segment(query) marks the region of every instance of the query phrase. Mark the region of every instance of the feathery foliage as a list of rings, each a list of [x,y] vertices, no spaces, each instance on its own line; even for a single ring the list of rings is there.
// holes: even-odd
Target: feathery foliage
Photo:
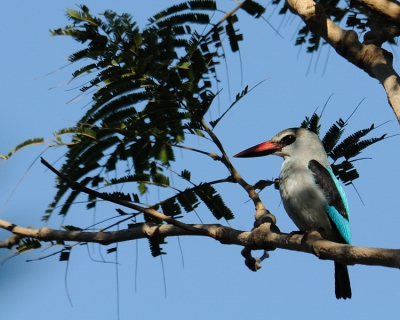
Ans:
[[[344,132],[347,122],[340,119],[328,129],[325,135],[321,140],[327,154],[333,161],[331,166],[334,173],[345,185],[350,184],[359,177],[359,174],[350,160],[361,153],[361,151],[373,144],[382,140],[386,137],[386,133],[382,136],[369,139],[361,140],[362,138],[375,129],[374,124],[367,128],[357,131],[346,138],[339,142]],[[314,113],[310,118],[308,117],[302,122],[301,127],[308,129],[319,135],[320,133],[320,121],[321,117]]]
[[[80,88],[79,96],[92,95],[87,111],[74,127],[61,129],[54,133],[55,146],[67,146],[65,161],[60,170],[68,178],[90,188],[107,188],[105,193],[115,198],[140,203],[150,190],[164,187],[171,195],[155,204],[147,204],[151,208],[162,211],[165,215],[176,218],[194,211],[202,202],[216,219],[232,219],[234,215],[215,188],[208,181],[192,182],[189,169],[181,169],[179,174],[172,170],[176,148],[186,148],[183,144],[189,135],[194,135],[214,142],[220,148],[210,133],[207,123],[204,118],[218,92],[214,89],[218,83],[217,66],[226,57],[221,48],[228,45],[233,52],[239,51],[239,44],[243,39],[236,26],[238,19],[235,9],[223,17],[218,9],[216,1],[199,0],[184,2],[166,9],[150,18],[147,27],[140,29],[129,14],[118,14],[109,10],[98,16],[92,15],[88,7],[81,5],[78,10],[67,10],[67,17],[71,23],[65,27],[50,31],[53,36],[67,36],[82,44],[83,48],[69,56],[69,62],[81,64],[72,74],[73,80],[79,81],[82,76],[91,77]],[[55,211],[64,216],[69,213],[80,194],[79,190],[71,190],[67,182],[56,178],[57,191],[43,218],[46,222]],[[265,12],[265,8],[253,1],[245,1],[236,7],[258,19]],[[118,213],[125,220],[131,216],[134,223],[128,223],[129,228],[145,222],[164,223],[157,219],[142,215],[143,222],[137,220],[139,213],[127,213],[118,208]],[[149,244],[153,256],[165,254],[161,246],[165,244],[164,239],[152,239]],[[223,117],[248,91],[247,86],[236,98],[235,102],[211,126],[216,125]],[[170,183],[174,176],[188,186],[180,191]],[[96,208],[97,198],[90,194],[87,199],[87,209]],[[60,260],[68,260],[70,250],[62,250]],[[19,250],[29,250],[35,243],[23,243]],[[29,140],[19,147],[35,143],[43,143],[43,140]],[[136,185],[136,192],[121,190]],[[219,14],[222,18],[217,22],[212,22],[212,18]],[[80,230],[70,226],[64,226],[65,230]]]
[[[42,247],[42,245],[40,241],[36,239],[26,238],[20,240],[20,244],[17,246],[16,251],[18,253],[22,253],[40,248]]]
[[[175,160],[174,147],[183,143],[187,134],[205,136],[202,121],[215,96],[211,86],[218,80],[216,66],[221,58],[218,50],[222,45],[222,40],[227,34],[232,51],[238,51],[242,36],[236,32],[234,25],[239,19],[232,13],[216,24],[211,24],[211,16],[218,11],[216,1],[188,1],[164,10],[149,19],[150,24],[141,31],[128,13],[120,15],[112,11],[105,11],[101,18],[93,16],[86,6],[80,6],[80,10],[68,10],[66,15],[73,24],[51,31],[54,36],[62,35],[71,37],[77,41],[86,44],[85,48],[69,56],[71,62],[84,61],[88,63],[73,73],[74,80],[85,74],[91,74],[91,80],[80,88],[81,94],[94,90],[91,106],[79,122],[78,127],[60,130],[56,135],[73,134],[62,172],[73,180],[97,188],[107,172],[116,170],[118,163],[126,162],[134,173],[110,181],[106,186],[136,182],[140,196],[148,192],[148,185],[169,187],[169,180],[163,173]],[[65,215],[79,192],[69,190],[65,182],[59,180],[57,184],[58,191],[43,219],[47,220],[66,194],[70,194],[59,213]],[[161,205],[171,216],[180,213],[180,206],[191,211],[198,200],[185,190],[186,199],[181,194],[176,203],[174,198]],[[222,203],[215,190],[208,189],[202,196],[213,214],[220,218],[234,216],[226,209],[216,209]],[[260,14],[261,8],[254,3],[246,0],[245,11],[255,15]],[[190,180],[189,171],[183,170],[182,179]],[[196,26],[207,27],[202,34],[196,30]],[[129,194],[113,194],[130,200]]]
[[[1,155],[0,153],[0,158],[6,160],[10,158],[13,154],[25,147],[40,144],[45,144],[45,142],[43,138],[36,138],[32,139],[29,139],[19,144],[14,148],[6,155]]]
[[[254,1],[246,0],[216,23],[211,20],[214,15],[220,14],[216,1],[197,0],[184,2],[166,9],[150,18],[149,23],[144,29],[140,29],[129,14],[118,14],[109,10],[98,17],[92,15],[87,7],[83,5],[77,10],[67,10],[67,16],[71,23],[65,27],[51,31],[53,36],[69,36],[85,47],[69,56],[69,62],[85,64],[72,73],[73,80],[78,80],[86,74],[91,79],[80,87],[80,95],[92,94],[88,109],[76,126],[62,129],[54,133],[56,146],[65,145],[68,149],[60,171],[71,180],[94,189],[107,188],[105,194],[130,202],[143,203],[150,190],[165,190],[170,193],[157,203],[147,204],[149,208],[162,211],[167,217],[179,218],[188,213],[192,214],[202,204],[209,209],[214,218],[229,220],[235,217],[214,186],[220,182],[228,182],[230,178],[212,181],[193,181],[189,170],[181,167],[178,173],[173,170],[176,148],[185,149],[208,155],[212,160],[221,160],[230,171],[222,146],[209,126],[215,128],[229,111],[250,91],[246,86],[222,115],[208,124],[204,119],[218,93],[218,81],[217,66],[226,57],[221,48],[228,44],[232,52],[238,51],[243,37],[235,26],[238,21],[236,8],[258,19],[266,9]],[[345,183],[350,183],[359,176],[350,160],[359,154],[362,150],[385,137],[360,140],[375,127],[359,130],[340,142],[346,123],[339,119],[328,131],[322,141],[327,152],[334,161],[332,167],[336,175]],[[43,218],[46,222],[57,209],[61,216],[67,215],[80,195],[80,190],[72,190],[66,181],[56,178],[57,191]],[[116,208],[121,222],[131,219],[128,227],[140,226],[144,222],[163,224],[162,220],[137,213],[128,213]],[[183,143],[188,139],[189,134],[212,141],[220,154],[186,147]],[[319,134],[320,130],[320,117],[314,113],[311,118],[307,118],[301,125]],[[166,243],[162,238],[152,238],[149,243],[153,257],[165,254],[161,246]],[[41,247],[40,241],[25,239],[16,250],[21,252]],[[31,144],[44,143],[44,139],[33,139],[23,142],[2,159],[6,159],[19,149]],[[254,187],[260,190],[279,181],[260,180]],[[89,195],[87,199],[87,209],[96,208],[96,196]],[[64,261],[69,259],[70,247],[64,247],[59,260]],[[319,41],[315,35],[307,40],[317,48]],[[179,180],[184,187],[180,190],[174,186],[174,178]],[[79,231],[78,227],[64,226],[64,230]],[[68,142],[61,140],[66,135],[71,138]],[[305,41],[308,31],[302,30]]]

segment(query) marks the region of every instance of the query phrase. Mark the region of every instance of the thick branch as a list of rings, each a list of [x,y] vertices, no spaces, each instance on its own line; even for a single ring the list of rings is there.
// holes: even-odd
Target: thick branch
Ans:
[[[290,10],[295,14],[301,17],[304,22],[308,25],[311,31],[319,35],[331,45],[339,54],[350,62],[363,70],[372,77],[377,79],[383,85],[387,95],[389,103],[393,110],[399,123],[400,121],[400,78],[392,66],[393,58],[391,53],[383,49],[370,41],[366,41],[362,44],[358,39],[357,33],[351,30],[345,31],[333,22],[326,14],[322,5],[311,0],[286,0],[287,4]]]
[[[400,26],[400,5],[397,1],[383,0],[356,0],[356,2],[381,15],[387,18],[397,25]]]
[[[311,232],[304,240],[302,235],[291,235],[281,233],[273,224],[265,223],[254,229],[250,232],[237,230],[217,224],[190,225],[194,230],[201,229],[205,231],[201,233],[189,231],[170,224],[164,224],[160,225],[149,223],[133,228],[109,232],[91,232],[54,230],[46,227],[40,229],[22,228],[4,220],[0,220],[0,228],[8,230],[19,237],[35,238],[41,241],[69,241],[98,243],[104,245],[113,243],[145,238],[151,238],[179,236],[205,236],[210,237],[225,245],[236,245],[245,247],[252,250],[271,250],[278,248],[315,254],[319,259],[340,261],[345,264],[353,265],[354,264],[377,265],[395,268],[400,268],[400,250],[358,247],[335,243],[324,239],[316,232]]]

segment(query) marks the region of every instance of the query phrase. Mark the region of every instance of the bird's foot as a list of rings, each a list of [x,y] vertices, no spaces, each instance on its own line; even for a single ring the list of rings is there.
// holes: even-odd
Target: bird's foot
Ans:
[[[306,234],[302,231],[293,231],[291,232],[290,232],[285,241],[285,242],[287,245],[289,241],[292,236],[297,235],[302,235]],[[304,239],[304,236],[303,237]]]
[[[319,228],[318,230],[297,231],[294,231],[290,232],[285,241],[285,242],[287,245],[289,241],[292,236],[297,235],[302,235],[301,244],[303,245],[306,243],[307,239],[311,239],[312,241],[320,239],[322,239],[321,232],[325,232],[323,228]]]
[[[308,241],[306,240],[311,240],[312,242],[316,240],[323,239],[321,235],[321,232],[324,232],[324,229],[322,228],[317,229],[319,230],[311,230],[305,231],[303,237],[301,241],[301,244],[303,245]]]

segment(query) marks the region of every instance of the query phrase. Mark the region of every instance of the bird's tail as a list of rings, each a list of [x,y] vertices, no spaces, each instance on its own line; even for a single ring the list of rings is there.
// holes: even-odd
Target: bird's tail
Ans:
[[[347,265],[345,265],[335,261],[334,263],[335,267],[335,290],[336,298],[339,299],[343,298],[344,299],[351,298],[352,295],[350,281],[348,272]]]

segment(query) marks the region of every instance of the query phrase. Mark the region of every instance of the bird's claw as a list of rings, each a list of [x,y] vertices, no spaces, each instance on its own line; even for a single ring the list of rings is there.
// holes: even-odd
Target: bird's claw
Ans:
[[[290,239],[293,235],[302,235],[305,233],[301,231],[293,231],[291,232],[290,232],[285,241],[286,244],[288,244]]]

